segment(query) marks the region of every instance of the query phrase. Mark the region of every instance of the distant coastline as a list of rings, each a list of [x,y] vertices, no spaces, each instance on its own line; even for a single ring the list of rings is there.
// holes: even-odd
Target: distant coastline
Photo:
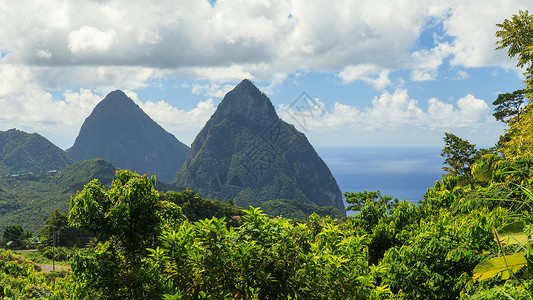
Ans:
[[[388,195],[414,203],[422,200],[427,188],[433,186],[435,181],[441,179],[443,173],[442,168],[444,159],[440,155],[441,148],[437,147],[315,147],[318,154],[327,164],[335,178],[342,192],[351,192],[380,190],[383,195]]]

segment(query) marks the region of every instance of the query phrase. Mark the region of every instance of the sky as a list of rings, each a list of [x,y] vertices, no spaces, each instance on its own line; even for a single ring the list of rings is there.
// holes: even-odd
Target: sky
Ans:
[[[0,0],[0,130],[17,129],[41,134],[63,149],[71,147],[83,122],[97,103],[113,90],[124,90],[152,119],[189,146],[228,91],[245,78],[252,80],[272,101],[280,117],[307,135],[312,144],[319,147],[390,146],[442,146],[444,132],[451,132],[480,146],[493,146],[506,127],[492,118],[493,102],[499,94],[512,92],[523,87],[522,72],[503,50],[495,51],[497,24],[522,10],[533,10],[533,0],[315,0],[230,0],[166,0],[18,1]]]

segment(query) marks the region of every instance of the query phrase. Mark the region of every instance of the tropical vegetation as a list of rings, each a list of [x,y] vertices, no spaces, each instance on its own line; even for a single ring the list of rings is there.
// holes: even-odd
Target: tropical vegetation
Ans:
[[[344,194],[348,209],[354,212],[354,216],[335,218],[311,214],[306,221],[266,215],[260,208],[250,207],[242,210],[234,204],[205,199],[191,191],[162,193],[157,191],[155,177],[118,170],[111,185],[104,185],[98,180],[91,181],[71,199],[67,225],[60,213],[54,213],[43,234],[60,224],[91,234],[93,238],[90,248],[72,253],[71,271],[65,275],[46,275],[36,272],[37,266],[11,252],[0,250],[0,298],[13,299],[313,299],[533,299],[533,145],[533,104],[516,105],[516,97],[499,97],[495,117],[509,126],[495,148],[483,149],[450,133],[445,134],[442,155],[446,165],[443,177],[430,187],[419,204],[402,201],[376,191],[348,192]],[[531,100],[533,71],[533,17],[523,11],[499,25],[500,48],[508,50],[509,56],[519,58],[519,65],[525,69],[526,87],[513,94]],[[11,234],[24,235],[19,227],[8,227]]]

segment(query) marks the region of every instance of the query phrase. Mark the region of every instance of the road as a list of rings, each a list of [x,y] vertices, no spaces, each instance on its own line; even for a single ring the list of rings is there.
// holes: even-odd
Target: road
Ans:
[[[43,264],[37,264],[42,268],[42,272],[46,272],[45,273],[53,271],[53,265]],[[71,268],[68,266],[62,266],[56,265],[55,268],[56,271],[63,270],[67,271],[68,270]],[[37,249],[27,249],[23,250],[16,250],[13,252],[34,252],[39,250]]]
[[[53,269],[53,265],[41,264],[38,265],[42,268],[42,271],[46,273],[48,272],[51,272]],[[63,270],[67,271],[68,270],[71,268],[67,266],[60,266],[56,265],[55,268],[56,271]]]

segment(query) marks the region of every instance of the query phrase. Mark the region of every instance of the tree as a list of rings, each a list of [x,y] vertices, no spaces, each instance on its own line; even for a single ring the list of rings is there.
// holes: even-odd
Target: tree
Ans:
[[[479,156],[478,150],[476,150],[475,145],[452,134],[446,132],[444,138],[445,146],[441,152],[441,156],[446,158],[444,164],[449,165],[442,168],[444,170],[448,172],[448,174],[457,175],[461,180],[465,180],[472,185],[472,176],[470,173],[470,167]]]
[[[496,100],[492,104],[496,106],[493,116],[499,121],[506,123],[515,118],[519,118],[522,110],[522,106],[524,102],[524,98],[525,90],[518,90],[511,93],[499,94]]]
[[[361,192],[348,192],[344,193],[345,201],[349,204],[345,210],[350,210],[359,211],[354,218],[355,224],[365,232],[371,239],[368,245],[369,264],[377,265],[379,260],[383,258],[385,251],[396,244],[397,240],[394,235],[394,229],[390,226],[388,218],[389,214],[394,214],[394,210],[399,204],[399,200],[390,196],[382,195],[380,191],[365,191]]]
[[[495,25],[501,29],[494,35],[502,39],[497,42],[497,50],[508,48],[507,55],[511,58],[517,57],[518,62],[516,67],[524,68],[525,70],[524,74],[526,78],[526,97],[531,98],[533,95],[533,33],[533,16],[529,15],[528,10],[524,11],[520,10],[518,15],[513,15],[511,19],[506,19],[500,24]]]
[[[43,241],[48,242],[47,245],[50,245],[50,241],[53,241],[54,233],[56,233],[57,246],[69,247],[74,246],[85,246],[89,240],[90,235],[79,230],[72,226],[69,226],[68,221],[68,214],[61,213],[59,209],[55,209],[57,210],[52,211],[44,226],[41,229],[39,233]]]
[[[175,204],[181,208],[183,213],[190,222],[193,222],[214,217],[221,218],[225,218],[225,220],[234,226],[236,226],[240,223],[235,221],[239,218],[231,218],[237,216],[242,216],[244,213],[242,209],[234,205],[218,201],[219,200],[212,200],[203,198],[189,189],[184,190],[186,191],[180,192],[169,191],[162,195],[162,199]]]
[[[154,285],[145,285],[148,270],[143,268],[143,260],[149,253],[148,248],[155,248],[163,226],[173,220],[182,218],[181,211],[177,206],[171,203],[159,201],[159,194],[154,188],[156,181],[155,177],[141,176],[130,171],[117,171],[115,179],[110,190],[106,191],[104,186],[97,180],[93,180],[71,200],[71,209],[69,215],[70,224],[93,234],[107,241],[98,247],[93,256],[84,256],[77,254],[72,265],[73,275],[76,282],[74,289],[76,298],[94,297],[101,299],[109,298],[118,299],[138,299],[157,298],[151,289]]]
[[[25,233],[21,225],[13,225],[11,226],[6,226],[5,231],[4,229],[3,235],[4,243],[12,242],[9,247],[19,248],[23,247],[23,241],[31,236],[27,233]]]
[[[158,212],[159,195],[154,188],[156,183],[155,177],[149,178],[145,175],[141,176],[130,171],[117,171],[116,178],[113,182],[112,187],[109,191],[105,191],[105,187],[96,180],[91,181],[86,187],[71,200],[71,207],[69,218],[71,224],[103,238],[114,238],[124,250],[127,257],[133,260],[139,252],[143,252],[145,248],[153,246],[158,235],[159,219]]]
[[[509,123],[509,128],[506,130],[505,139],[500,139],[502,140],[499,145],[499,150],[508,158],[526,158],[533,155],[533,103],[529,103],[524,109],[520,119]]]

